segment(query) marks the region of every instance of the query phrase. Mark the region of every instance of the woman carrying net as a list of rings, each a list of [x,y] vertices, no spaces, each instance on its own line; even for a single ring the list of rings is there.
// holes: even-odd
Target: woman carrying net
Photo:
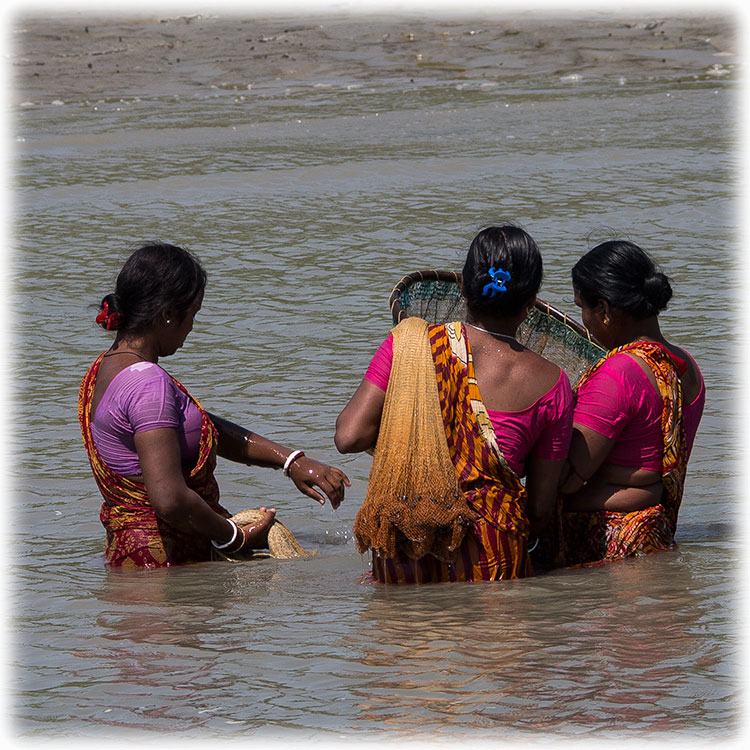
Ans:
[[[375,450],[368,491],[353,530],[359,551],[372,550],[374,580],[387,583],[494,580],[533,576],[528,550],[529,535],[543,531],[553,515],[562,463],[567,453],[572,427],[572,390],[564,371],[518,343],[515,334],[535,300],[542,278],[542,260],[535,241],[519,227],[508,225],[484,229],[473,239],[461,276],[467,308],[466,323],[429,324],[418,318],[407,318],[397,325],[376,353],[362,383],[337,419],[335,441],[341,453]]]
[[[245,464],[281,468],[302,493],[323,504],[325,492],[334,508],[342,502],[347,477],[340,471],[206,412],[181,384],[158,365],[159,359],[174,354],[183,344],[202,305],[207,275],[195,257],[180,247],[162,243],[142,245],[130,256],[118,275],[115,292],[104,297],[96,323],[116,333],[112,346],[98,357],[85,375],[80,389],[78,411],[85,446],[103,502],[99,516],[107,532],[105,559],[110,566],[161,567],[206,560],[267,547],[269,530],[275,523],[275,509],[264,509],[251,523],[235,522],[219,503],[219,490],[214,475],[217,455]]]
[[[674,546],[674,537],[688,460],[704,407],[706,385],[692,356],[664,338],[657,318],[672,296],[671,283],[641,248],[628,241],[607,241],[593,248],[571,269],[576,304],[581,307],[583,322],[600,344],[610,351],[590,369],[577,384],[573,436],[562,486],[565,495],[563,525],[567,564],[593,563],[666,549]]]

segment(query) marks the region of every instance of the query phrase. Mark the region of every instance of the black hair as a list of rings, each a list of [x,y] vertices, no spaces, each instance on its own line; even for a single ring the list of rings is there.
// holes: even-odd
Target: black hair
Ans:
[[[665,309],[673,294],[669,278],[658,269],[650,257],[636,244],[623,240],[611,240],[598,245],[587,253],[576,263],[571,272],[573,285],[586,303],[593,307],[600,300],[606,300],[612,308],[621,310],[638,320],[657,315],[661,310]]]
[[[541,255],[533,238],[521,228],[510,224],[488,227],[479,232],[472,242],[463,268],[462,275],[467,306],[471,311],[503,316],[513,316],[519,313],[527,302],[537,294],[542,282],[543,268]],[[506,291],[492,296],[483,294],[486,285],[493,282],[489,272],[492,267],[508,272],[511,278],[504,283]]]
[[[127,260],[118,274],[114,292],[105,296],[101,302],[101,309],[106,303],[109,316],[116,315],[119,322],[111,327],[130,333],[142,333],[154,325],[162,311],[169,305],[173,308],[179,323],[183,320],[188,310],[205,287],[207,276],[198,259],[188,251],[180,247],[158,241],[144,244],[134,251]],[[107,327],[106,320],[101,326]]]

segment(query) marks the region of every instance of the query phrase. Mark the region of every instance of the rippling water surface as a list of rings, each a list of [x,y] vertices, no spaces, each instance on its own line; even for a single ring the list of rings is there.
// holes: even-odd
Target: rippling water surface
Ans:
[[[733,19],[716,17],[533,19],[328,19],[264,21],[206,16],[153,20],[19,17],[13,30],[15,190],[11,312],[16,343],[11,363],[15,431],[11,648],[13,731],[28,738],[130,736],[288,738],[300,741],[365,738],[504,740],[662,738],[679,741],[729,739],[739,730],[738,546],[737,348],[740,326],[730,303],[738,296],[736,102],[739,73],[732,45]],[[707,402],[688,476],[675,551],[595,570],[570,571],[498,585],[432,586],[392,590],[357,582],[368,562],[355,551],[350,528],[365,493],[370,457],[338,457],[332,443],[334,421],[389,328],[388,293],[402,274],[424,267],[457,269],[477,228],[501,220],[519,221],[537,240],[545,258],[544,298],[574,314],[568,270],[584,250],[611,232],[627,235],[652,252],[673,279],[675,294],[662,327],[698,359],[707,381]],[[104,570],[98,497],[77,428],[76,399],[81,376],[109,339],[93,323],[93,305],[110,289],[122,261],[135,242],[157,238],[185,245],[200,255],[210,277],[204,306],[184,349],[163,363],[208,409],[344,468],[354,484],[337,513],[298,496],[279,473],[219,463],[222,498],[231,510],[272,504],[315,558],[132,573]]]

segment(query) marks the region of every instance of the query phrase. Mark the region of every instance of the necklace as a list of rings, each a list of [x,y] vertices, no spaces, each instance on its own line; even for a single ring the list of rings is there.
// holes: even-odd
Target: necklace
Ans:
[[[148,361],[144,357],[134,352],[128,351],[111,351],[104,355],[103,354],[104,358],[120,354],[128,354],[136,357],[143,361]]]
[[[501,337],[518,343],[516,337],[506,334],[489,330],[469,323],[464,323],[467,325],[475,329],[489,334],[496,337]]]

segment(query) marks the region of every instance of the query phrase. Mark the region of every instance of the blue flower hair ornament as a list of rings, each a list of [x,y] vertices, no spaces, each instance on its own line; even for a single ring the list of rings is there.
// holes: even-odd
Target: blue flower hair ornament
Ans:
[[[485,285],[482,292],[483,296],[495,297],[498,293],[503,294],[507,291],[505,283],[511,279],[510,273],[500,268],[496,269],[492,266],[488,272],[493,281]]]

